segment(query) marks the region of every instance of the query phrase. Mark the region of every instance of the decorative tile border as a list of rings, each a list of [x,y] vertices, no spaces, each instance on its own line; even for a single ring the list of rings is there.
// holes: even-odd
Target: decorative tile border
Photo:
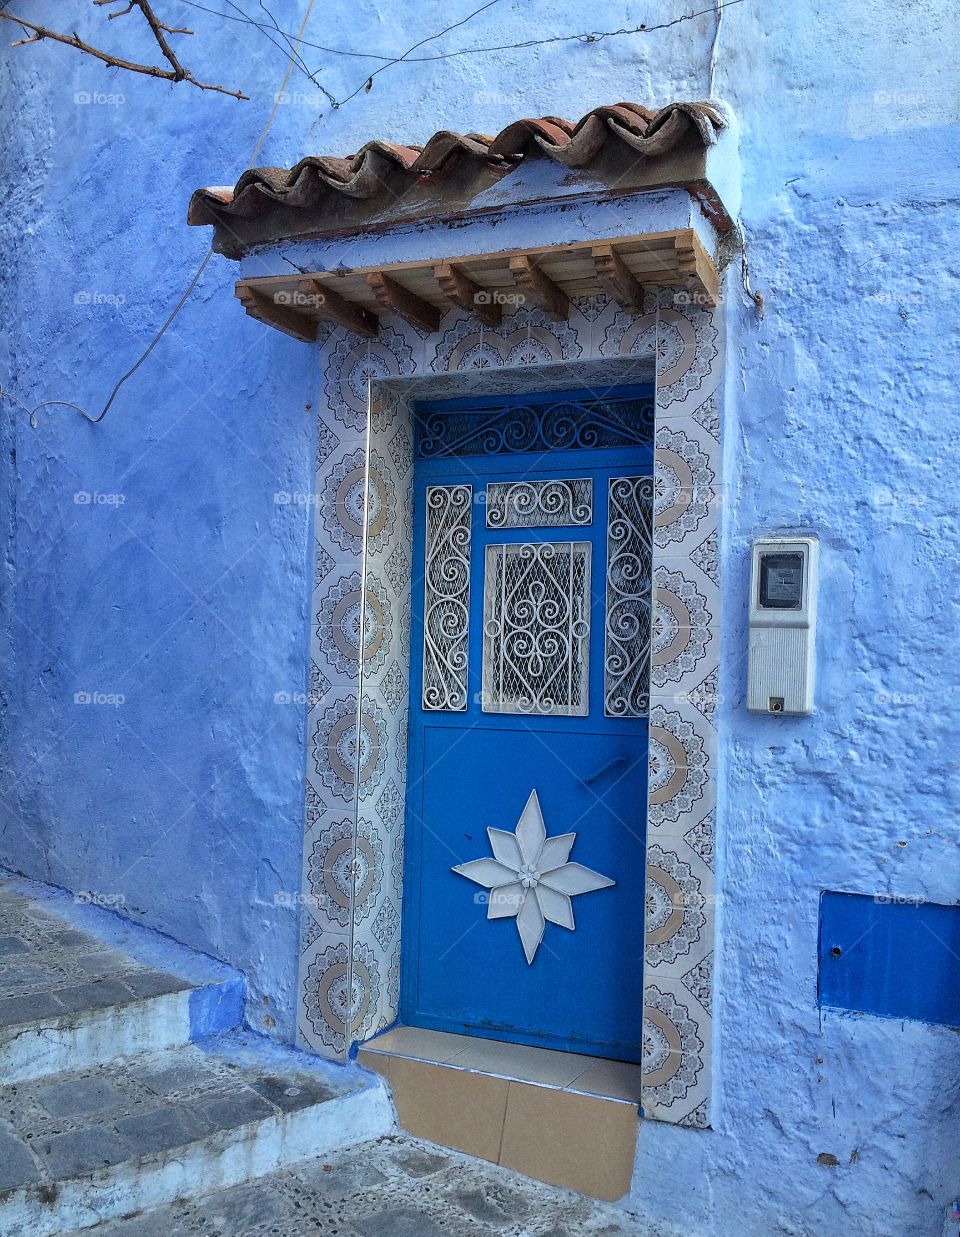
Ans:
[[[391,319],[375,341],[360,340],[338,328],[326,333],[319,348],[323,379],[317,469],[316,553],[302,898],[299,1036],[305,1047],[343,1060],[352,1044],[395,1022],[399,997],[407,711],[409,700],[413,439],[409,400],[444,393],[496,393],[523,389],[523,368],[536,365],[539,389],[639,380],[636,371],[655,366],[654,620],[652,645],[644,1027],[645,1116],[702,1129],[710,1124],[713,961],[716,907],[714,868],[717,740],[712,718],[716,702],[720,588],[717,547],[720,495],[719,385],[723,357],[720,312],[682,303],[670,289],[648,294],[645,314],[630,317],[604,297],[578,298],[565,324],[522,306],[492,329],[457,311],[447,314],[433,337]]]

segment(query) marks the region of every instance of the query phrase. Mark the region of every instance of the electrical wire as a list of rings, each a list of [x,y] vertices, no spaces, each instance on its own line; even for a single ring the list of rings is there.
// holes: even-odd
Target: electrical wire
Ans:
[[[684,14],[668,21],[651,25],[644,24],[607,31],[583,31],[575,34],[550,36],[513,43],[466,48],[420,56],[411,56],[409,51],[398,57],[386,56],[378,53],[352,51],[306,40],[301,45],[342,57],[384,61],[386,66],[401,63],[422,63],[501,51],[519,50],[562,42],[577,41],[590,44],[614,37],[652,33],[667,29],[706,14],[721,14],[723,10],[744,2],[744,0],[717,0],[711,7]],[[226,20],[242,22],[266,28],[265,24],[248,17],[237,17],[201,3],[197,0],[179,0],[183,4]],[[456,26],[451,26],[438,33],[446,33]],[[437,38],[438,34],[423,42]]]
[[[338,106],[342,106],[350,101],[360,93],[370,89],[373,82],[373,78],[387,69],[406,60],[410,53],[425,45],[466,24],[475,17],[498,4],[502,0],[489,0],[481,6],[462,19],[446,27],[442,30],[417,42],[402,55],[394,60],[382,65],[371,73],[368,78],[350,94],[340,101]]]

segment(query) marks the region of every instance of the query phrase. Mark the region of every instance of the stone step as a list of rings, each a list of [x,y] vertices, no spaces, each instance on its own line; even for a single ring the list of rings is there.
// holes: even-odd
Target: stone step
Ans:
[[[110,1062],[121,1056],[176,1047],[204,1035],[223,1033],[243,1023],[244,980],[233,970],[126,920],[91,901],[15,878],[0,879],[0,1083],[12,1083],[66,1070]]]
[[[76,1230],[183,1199],[235,1186],[361,1140],[376,1138],[394,1128],[394,1113],[383,1081],[357,1066],[337,1066],[244,1031],[158,1052],[144,1052],[104,1065],[89,1066],[0,1087],[0,1232],[39,1236]]]
[[[249,1185],[204,1194],[146,1212],[133,1213],[86,1230],[90,1237],[357,1237],[504,1237],[521,1233],[528,1237],[689,1237],[689,1231],[646,1224],[615,1206],[536,1182],[498,1166],[401,1135],[392,1135],[272,1173]]]

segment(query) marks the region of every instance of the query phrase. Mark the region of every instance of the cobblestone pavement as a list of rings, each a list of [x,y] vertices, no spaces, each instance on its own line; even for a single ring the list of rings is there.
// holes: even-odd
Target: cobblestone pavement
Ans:
[[[629,1216],[619,1208],[532,1181],[508,1170],[398,1134],[361,1144],[332,1156],[278,1172],[248,1184],[84,1230],[99,1237],[191,1237],[223,1234],[232,1237],[444,1237],[618,1237],[629,1234],[641,1237],[673,1237]]]
[[[0,881],[0,1027],[71,1013],[123,1005],[145,998],[192,988],[189,980],[139,964],[127,954],[109,947],[95,937],[69,927],[61,918],[45,910]]]

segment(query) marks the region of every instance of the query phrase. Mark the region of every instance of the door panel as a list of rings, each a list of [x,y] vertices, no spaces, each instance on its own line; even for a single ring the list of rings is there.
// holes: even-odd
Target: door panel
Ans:
[[[458,406],[451,436],[458,448],[448,457],[418,459],[415,477],[414,593],[401,1017],[407,1023],[638,1061],[641,1043],[650,608],[650,444],[617,442],[615,430],[625,404],[611,414],[605,405],[606,447],[583,450],[593,442],[566,410],[549,414],[576,449],[529,453],[518,450],[464,458],[463,443],[489,442]],[[449,428],[430,412],[431,452]]]

